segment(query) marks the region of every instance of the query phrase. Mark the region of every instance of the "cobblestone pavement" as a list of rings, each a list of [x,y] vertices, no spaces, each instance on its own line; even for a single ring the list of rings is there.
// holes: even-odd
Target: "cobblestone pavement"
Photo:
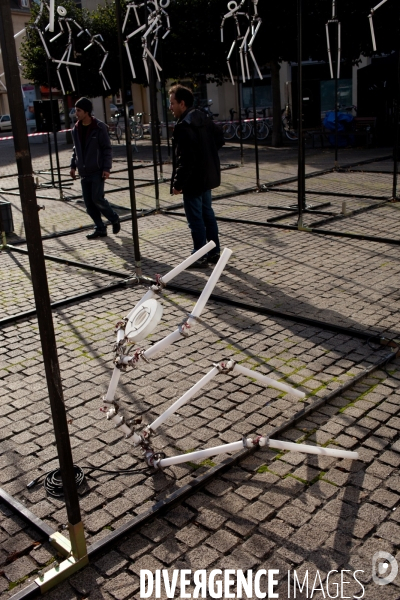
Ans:
[[[90,565],[47,594],[48,599],[139,599],[139,570],[212,569],[279,569],[279,598],[311,598],[328,598],[327,572],[332,598],[343,571],[345,584],[340,596],[383,600],[400,599],[400,576],[389,585],[377,586],[372,579],[372,555],[382,549],[399,559],[400,451],[399,358],[344,391],[338,390],[372,364],[386,357],[390,350],[351,336],[296,322],[296,315],[398,339],[399,263],[397,246],[220,222],[221,243],[234,251],[214,293],[289,314],[294,318],[270,317],[210,300],[196,329],[165,353],[122,375],[117,395],[124,414],[151,422],[209,370],[214,362],[227,357],[306,391],[308,403],[337,389],[339,395],[283,434],[283,439],[359,451],[360,460],[351,461],[261,449],[173,509],[98,555]],[[144,293],[135,286],[96,295],[53,311],[74,461],[83,468],[116,470],[144,466],[138,451],[111,426],[99,409],[112,372],[113,326]],[[0,357],[1,406],[0,427],[0,486],[57,531],[67,520],[63,502],[48,496],[41,484],[27,491],[26,483],[58,466],[36,321],[33,316],[2,327]],[[244,434],[264,434],[287,421],[302,405],[294,396],[282,394],[249,379],[222,374],[166,421],[153,443],[168,456],[241,439]],[[143,474],[109,474],[95,469],[78,490],[88,544],[99,540],[226,458],[227,454],[199,463],[185,463],[149,477]],[[56,551],[19,517],[2,504],[0,527],[0,592],[7,599],[55,563]],[[190,235],[183,217],[161,214],[138,219],[143,270],[147,276],[166,272],[190,253]],[[44,241],[44,252],[132,274],[134,262],[130,224],[124,221],[120,235],[87,242],[84,231]],[[33,308],[28,258],[12,251],[0,255],[2,317]],[[117,278],[46,261],[52,301],[115,283]],[[334,190],[390,196],[391,174],[333,173],[307,180],[310,190]],[[266,210],[267,203],[293,201],[296,195],[268,192],[217,200],[216,214],[263,221],[275,212]],[[395,203],[333,222],[329,227],[396,237]],[[81,203],[51,200],[40,214],[43,234],[89,224]],[[191,295],[166,290],[162,323],[145,344],[153,343],[177,327],[196,301]],[[293,148],[276,151],[263,147],[263,182],[296,175],[296,158]],[[247,149],[246,166],[224,171],[222,192],[254,187],[254,167]],[[211,270],[184,272],[173,283],[195,290],[202,288]],[[316,151],[308,157],[307,172],[331,167],[333,153]],[[347,152],[347,164],[386,153],[376,150]],[[17,230],[10,243],[24,237],[16,195],[12,199]],[[48,160],[42,147],[33,148],[35,170],[45,169]],[[1,175],[16,168],[0,146]],[[144,188],[142,207],[155,207],[152,186]],[[294,596],[294,570],[301,583],[308,570],[308,584]],[[238,147],[226,148],[223,163],[232,164]],[[129,207],[127,192],[117,192],[114,203]],[[373,201],[355,198],[353,208]],[[151,181],[150,168],[136,170]],[[16,180],[8,177],[0,185],[12,187]],[[356,569],[365,593],[352,575]],[[172,203],[164,190],[162,200]],[[335,210],[343,200],[333,200]],[[62,150],[62,164],[69,150]]]

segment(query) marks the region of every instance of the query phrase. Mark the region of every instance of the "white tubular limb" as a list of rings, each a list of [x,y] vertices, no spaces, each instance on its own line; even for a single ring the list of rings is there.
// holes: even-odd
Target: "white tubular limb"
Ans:
[[[136,74],[134,68],[132,59],[131,54],[129,48],[128,42],[126,40],[124,43],[127,53],[128,59],[130,65],[133,78],[134,79],[136,79]]]
[[[370,23],[370,27],[372,40],[373,50],[376,51],[377,49],[373,23],[373,13],[371,13],[368,18],[369,18]]]
[[[356,460],[359,458],[359,454],[355,452],[338,449],[325,448],[303,444],[299,444],[291,442],[285,442],[267,438],[263,436],[259,441],[260,447],[265,446],[282,450],[286,450],[310,454],[328,456],[339,458]]]
[[[124,21],[122,28],[122,32],[123,34],[129,17],[129,12],[132,7],[131,5],[128,5],[127,8]]]
[[[133,32],[127,36],[126,40],[128,40],[139,32],[143,30],[147,26],[143,25],[137,29]]]
[[[49,21],[48,28],[50,32],[54,32],[54,27],[55,7],[55,0],[50,0],[49,9]]]
[[[210,277],[197,302],[194,308],[191,313],[192,317],[200,317],[201,314],[216,284],[232,253],[231,249],[225,248]],[[195,321],[195,319],[189,318],[188,323],[191,326]]]
[[[330,44],[329,27],[327,22],[326,25],[326,31],[327,45],[327,49],[329,61],[329,63],[331,78],[332,79],[334,78],[333,71],[332,59],[331,54]]]
[[[58,77],[61,87],[63,94],[64,95],[65,95],[65,91],[62,79],[60,74],[59,69],[57,69],[57,73]]]
[[[242,76],[243,83],[246,82],[245,72],[244,70],[243,53],[242,49],[240,47],[239,51],[240,61],[241,66]]]
[[[68,66],[67,65],[66,69],[70,82],[72,90],[73,91],[75,91],[75,89],[72,77]]]
[[[24,29],[23,29],[15,34],[14,36],[14,40],[15,39],[21,35],[25,33],[26,29],[25,27]]]
[[[211,241],[204,246],[199,250],[194,253],[187,258],[181,263],[166,274],[162,276],[161,280],[165,284],[169,283],[171,280],[192,264],[202,257],[216,246],[215,242]]]
[[[104,398],[104,401],[108,403],[112,403],[114,400],[115,394],[118,384],[121,373],[121,370],[115,367],[114,368],[113,372],[107,392]]]
[[[40,38],[41,38],[42,43],[46,53],[49,59],[53,59],[52,58],[50,54],[43,36],[39,28],[37,28],[38,33]]]
[[[373,13],[384,4],[388,1],[386,0],[382,0],[381,2],[372,9],[371,8],[371,13]]]
[[[170,407],[161,415],[149,426],[152,431],[154,431],[161,425],[165,422],[167,418],[173,414],[182,406],[186,403],[195,395],[210,381],[217,375],[219,374],[219,368],[214,367],[201,379]]]
[[[235,363],[233,368],[233,372],[238,374],[242,374],[250,378],[252,378],[264,383],[267,385],[284,392],[288,393],[302,399],[307,395],[305,393],[290,386],[277,381],[258,372],[247,368],[242,366]]]
[[[255,38],[262,23],[260,19],[252,35],[251,39],[249,43],[249,49],[251,48],[254,42]]]
[[[251,48],[249,48],[249,52],[255,66],[258,73],[260,79],[261,79],[262,81],[263,77],[257,63]]]
[[[155,468],[163,468],[182,463],[192,461],[203,460],[207,458],[228,452],[233,452],[242,450],[245,448],[257,445],[261,447],[265,446],[283,450],[287,450],[309,454],[327,456],[346,459],[356,460],[360,457],[357,452],[310,446],[305,444],[299,444],[288,442],[283,442],[265,437],[256,439],[246,438],[240,441],[227,444],[178,456],[162,459],[154,463]]]
[[[342,23],[338,22],[338,49],[337,68],[337,79],[341,78],[340,77],[340,71],[341,51],[341,24]]]
[[[71,66],[81,66],[81,63],[78,63],[69,61],[52,59],[53,62],[59,64],[60,66],[64,65]]]
[[[223,445],[207,449],[189,453],[173,457],[162,459],[154,463],[155,468],[165,468],[174,465],[191,461],[203,460],[207,458],[228,452],[235,452],[244,449],[243,442],[241,439],[241,441]]]
[[[230,249],[225,248],[216,266],[196,304],[184,326],[179,328],[152,346],[143,353],[143,357],[148,359],[158,352],[159,352],[182,338],[182,334],[181,332],[183,327],[190,328],[196,323],[196,317],[199,317],[215,286],[232,252]],[[127,360],[128,363],[130,357],[125,357]]]

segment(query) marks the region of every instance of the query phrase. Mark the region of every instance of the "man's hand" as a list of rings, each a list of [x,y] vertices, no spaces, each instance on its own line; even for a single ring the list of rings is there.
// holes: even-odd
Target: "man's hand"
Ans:
[[[110,177],[110,173],[105,171],[103,171],[102,176],[103,179],[108,179]]]
[[[76,171],[75,169],[71,169],[70,171],[70,175],[72,179],[76,179]]]
[[[174,187],[172,193],[173,195],[177,195],[182,193],[182,190],[176,190]]]

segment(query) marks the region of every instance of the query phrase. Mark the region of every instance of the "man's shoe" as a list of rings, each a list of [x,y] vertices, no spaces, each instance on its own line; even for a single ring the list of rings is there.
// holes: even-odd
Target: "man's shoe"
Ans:
[[[113,234],[118,234],[121,228],[119,219],[118,221],[112,224],[112,228]]]
[[[196,261],[188,267],[186,268],[191,269],[201,269],[208,268],[208,262],[206,258],[203,258]]]
[[[214,254],[208,257],[208,259],[207,259],[210,264],[217,264],[220,258],[220,254],[218,253],[216,254]]]
[[[86,236],[89,240],[98,238],[99,237],[106,237],[107,235],[107,231],[100,231],[96,229],[94,231]]]

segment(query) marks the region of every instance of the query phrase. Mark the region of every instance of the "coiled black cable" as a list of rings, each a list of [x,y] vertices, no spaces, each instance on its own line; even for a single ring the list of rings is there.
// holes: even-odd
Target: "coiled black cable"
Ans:
[[[48,494],[53,497],[58,497],[63,496],[63,487],[62,483],[61,472],[59,468],[58,468],[39,476],[27,484],[27,488],[30,489],[36,485],[45,476],[44,486]],[[150,467],[139,469],[130,469],[110,470],[97,467],[93,467],[84,472],[82,468],[76,465],[73,465],[76,487],[78,488],[83,482],[86,476],[91,476],[92,471],[99,471],[110,474],[150,474],[155,471]],[[166,457],[164,453],[160,452],[154,454],[157,459]]]

